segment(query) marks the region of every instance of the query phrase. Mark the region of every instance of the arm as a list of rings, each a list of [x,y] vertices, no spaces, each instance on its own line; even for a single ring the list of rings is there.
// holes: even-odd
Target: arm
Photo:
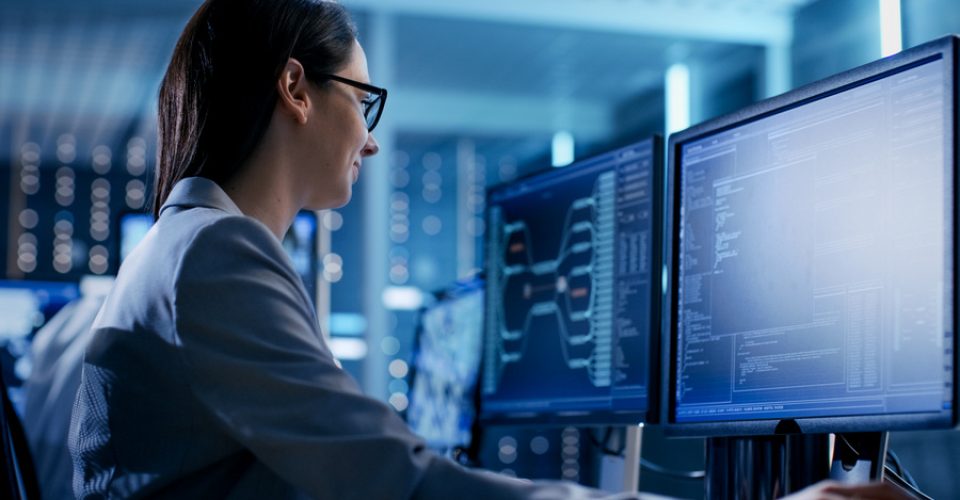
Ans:
[[[843,484],[831,481],[822,481],[794,494],[784,497],[784,500],[839,500],[851,498],[866,500],[909,500],[915,498],[893,484],[876,482],[867,484]]]

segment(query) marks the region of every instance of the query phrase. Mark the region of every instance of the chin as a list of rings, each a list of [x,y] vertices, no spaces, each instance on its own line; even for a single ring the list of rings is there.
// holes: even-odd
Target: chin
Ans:
[[[352,195],[348,195],[341,201],[335,204],[336,205],[330,208],[341,208],[345,206],[351,201],[352,197]]]
[[[342,197],[338,200],[336,204],[336,208],[342,207],[346,205],[351,201],[352,197],[352,185],[348,185],[346,189],[342,194]]]
[[[329,196],[323,199],[310,200],[312,201],[303,208],[310,210],[314,210],[314,211],[340,208],[348,204],[352,198],[352,189],[348,188],[345,192]]]

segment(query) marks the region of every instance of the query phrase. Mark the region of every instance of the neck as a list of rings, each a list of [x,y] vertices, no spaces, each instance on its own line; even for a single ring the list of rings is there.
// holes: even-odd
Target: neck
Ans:
[[[271,154],[268,148],[258,148],[241,169],[223,186],[224,190],[244,214],[260,221],[281,241],[301,206],[294,194],[296,190],[290,185],[287,165],[283,164],[284,156]]]
[[[280,240],[282,240],[298,210],[285,200],[275,191],[268,196],[264,196],[264,189],[262,184],[230,181],[224,188],[225,191],[244,214],[258,220],[269,228],[272,233]]]

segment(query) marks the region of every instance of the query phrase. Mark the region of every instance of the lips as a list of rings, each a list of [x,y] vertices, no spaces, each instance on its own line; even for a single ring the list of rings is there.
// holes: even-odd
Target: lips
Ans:
[[[356,183],[359,177],[359,173],[361,165],[359,162],[354,162],[354,163],[351,170],[353,179],[352,180],[353,183]]]

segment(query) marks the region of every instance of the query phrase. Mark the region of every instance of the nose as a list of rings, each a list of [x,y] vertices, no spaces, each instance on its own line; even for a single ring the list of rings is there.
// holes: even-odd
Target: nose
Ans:
[[[378,153],[380,148],[378,143],[371,132],[368,136],[367,141],[362,150],[360,154],[364,157],[372,156]]]

